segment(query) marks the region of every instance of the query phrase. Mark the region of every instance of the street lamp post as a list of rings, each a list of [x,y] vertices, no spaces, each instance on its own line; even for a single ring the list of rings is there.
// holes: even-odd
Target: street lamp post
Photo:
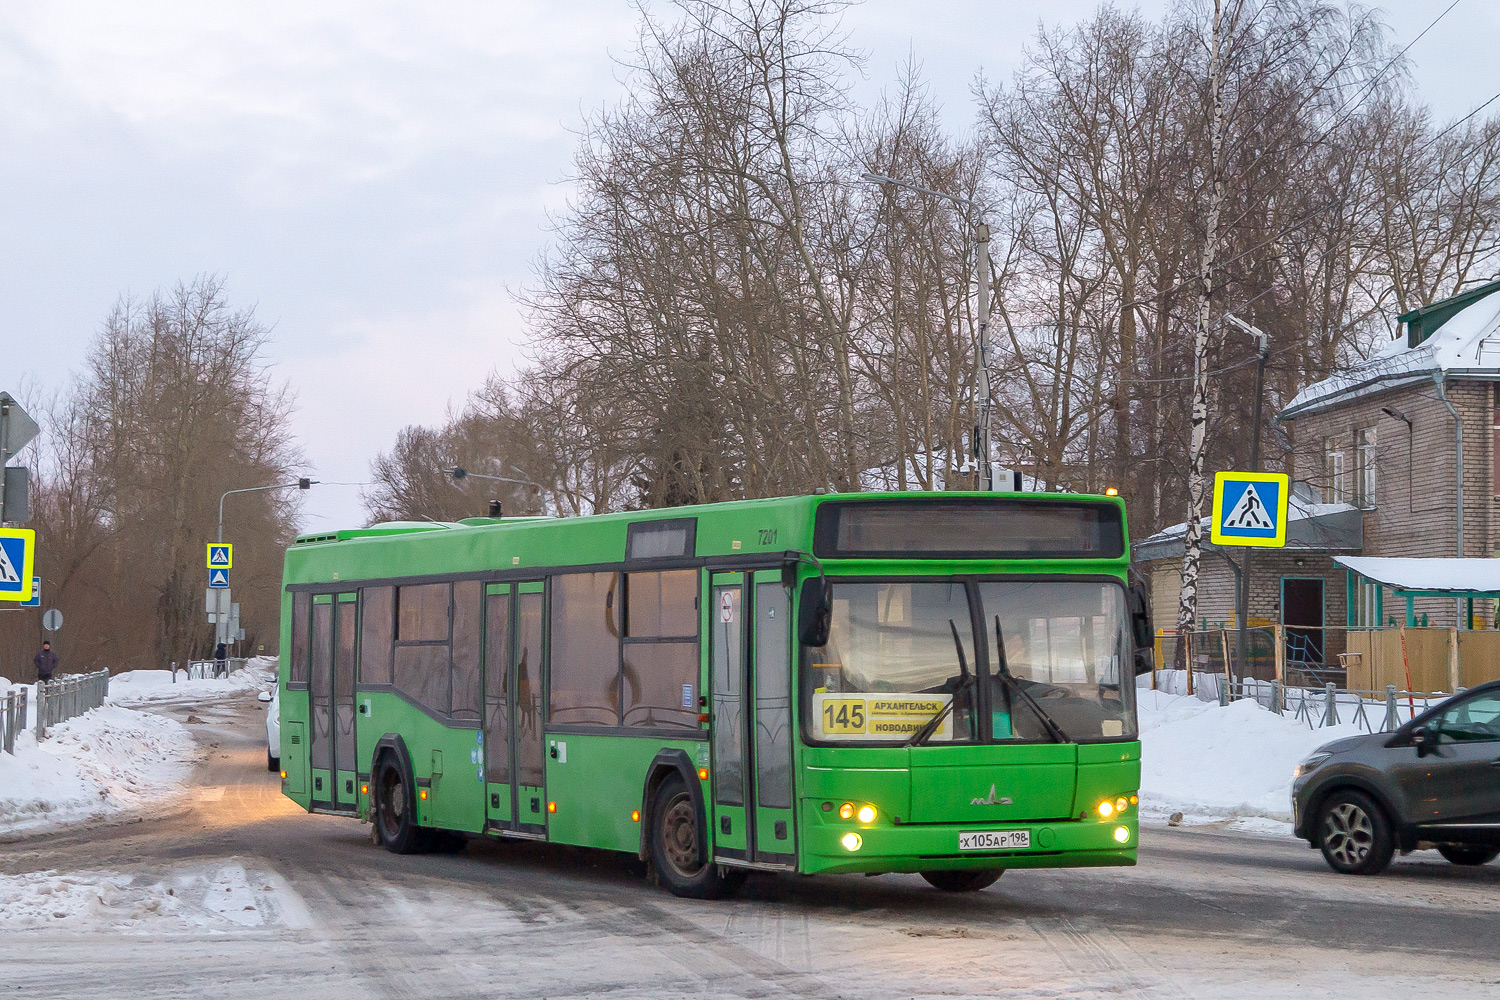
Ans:
[[[919,193],[945,199],[978,216],[975,226],[977,286],[977,375],[976,402],[977,414],[973,445],[979,465],[979,489],[986,491],[994,490],[994,464],[992,458],[992,438],[991,423],[992,407],[989,365],[990,353],[988,334],[989,310],[990,231],[978,206],[972,201],[947,193],[926,188],[891,177],[865,172],[862,176],[864,180],[880,185],[906,189]]]
[[[1224,317],[1227,322],[1254,338],[1257,342],[1258,358],[1255,395],[1253,405],[1253,421],[1251,451],[1251,472],[1260,472],[1260,445],[1264,375],[1269,352],[1268,335],[1253,325],[1226,311]],[[1243,558],[1243,568],[1239,576],[1238,627],[1236,654],[1243,678],[1246,664],[1249,597],[1253,548],[1246,547]]]
[[[218,527],[216,541],[222,543],[224,502],[228,495],[243,493],[257,492],[296,487],[300,490],[307,490],[318,482],[307,478],[301,478],[294,482],[269,486],[238,489],[226,491],[221,497],[219,507]]]

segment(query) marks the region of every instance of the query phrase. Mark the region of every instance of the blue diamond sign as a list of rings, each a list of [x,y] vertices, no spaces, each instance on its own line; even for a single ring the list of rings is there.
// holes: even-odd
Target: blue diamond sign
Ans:
[[[35,531],[31,529],[0,528],[0,601],[28,602],[32,599],[34,586]]]
[[[1219,472],[1215,478],[1210,539],[1215,545],[1261,547],[1283,547],[1285,543],[1290,488],[1288,476],[1284,474],[1229,472]]]

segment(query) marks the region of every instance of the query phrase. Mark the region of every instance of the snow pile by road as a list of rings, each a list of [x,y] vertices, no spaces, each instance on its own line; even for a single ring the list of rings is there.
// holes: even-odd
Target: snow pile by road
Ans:
[[[109,705],[50,728],[49,737],[39,743],[31,730],[18,734],[14,755],[0,753],[0,836],[15,835],[90,819],[109,817],[149,808],[179,792],[197,756],[196,746],[187,729],[175,720]]]
[[[1267,711],[1252,700],[1237,701],[1224,708],[1213,702],[1151,690],[1137,691],[1142,745],[1141,814],[1147,821],[1162,820],[1180,811],[1184,825],[1226,822],[1243,830],[1284,833],[1291,821],[1290,789],[1294,767],[1317,747],[1334,740],[1364,732],[1350,724],[1312,730],[1305,723]]]
[[[172,672],[162,670],[135,670],[114,675],[110,681],[109,698],[116,705],[137,705],[207,701],[268,689],[275,684],[276,657],[255,657],[244,667],[225,678],[213,679],[189,679],[179,671],[174,684]]]
[[[111,871],[37,872],[0,877],[0,929],[97,930],[106,927],[118,933],[156,933],[193,928],[214,932],[271,926],[306,927],[312,922],[299,896],[275,873],[246,870],[241,864],[174,870],[164,878],[144,878]]]

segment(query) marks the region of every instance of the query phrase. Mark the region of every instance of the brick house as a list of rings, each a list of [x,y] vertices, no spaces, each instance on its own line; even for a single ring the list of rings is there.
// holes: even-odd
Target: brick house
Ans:
[[[1286,549],[1257,549],[1249,589],[1250,623],[1316,628],[1386,624],[1407,614],[1407,599],[1335,562],[1339,556],[1486,557],[1500,554],[1500,299],[1500,280],[1398,316],[1402,333],[1366,360],[1301,390],[1277,416],[1291,440],[1292,507]],[[1184,527],[1178,524],[1137,544],[1135,557],[1151,574],[1157,624],[1168,627],[1175,623]],[[1237,565],[1243,550],[1218,551],[1205,544],[1199,595],[1199,619],[1211,627],[1235,621]],[[1413,612],[1429,625],[1494,627],[1495,601],[1488,599],[1458,603],[1450,597],[1415,596]],[[1323,657],[1331,663],[1342,644],[1331,630]]]

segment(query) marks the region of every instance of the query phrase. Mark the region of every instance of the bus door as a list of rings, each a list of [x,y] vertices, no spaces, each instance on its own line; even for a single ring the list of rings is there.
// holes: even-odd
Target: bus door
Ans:
[[[515,834],[542,837],[546,831],[541,686],[544,582],[492,584],[487,587],[485,619],[484,726],[487,827]]]
[[[714,803],[712,824],[717,858],[790,868],[796,864],[792,800],[792,725],[790,699],[791,640],[789,602],[778,570],[755,573],[717,573],[712,575],[710,613],[712,746]]]
[[[357,809],[355,758],[356,754],[354,686],[358,605],[356,592],[333,595],[314,595],[312,612],[313,648],[309,683],[312,720],[310,752],[312,777],[312,802],[315,807],[342,810]]]

